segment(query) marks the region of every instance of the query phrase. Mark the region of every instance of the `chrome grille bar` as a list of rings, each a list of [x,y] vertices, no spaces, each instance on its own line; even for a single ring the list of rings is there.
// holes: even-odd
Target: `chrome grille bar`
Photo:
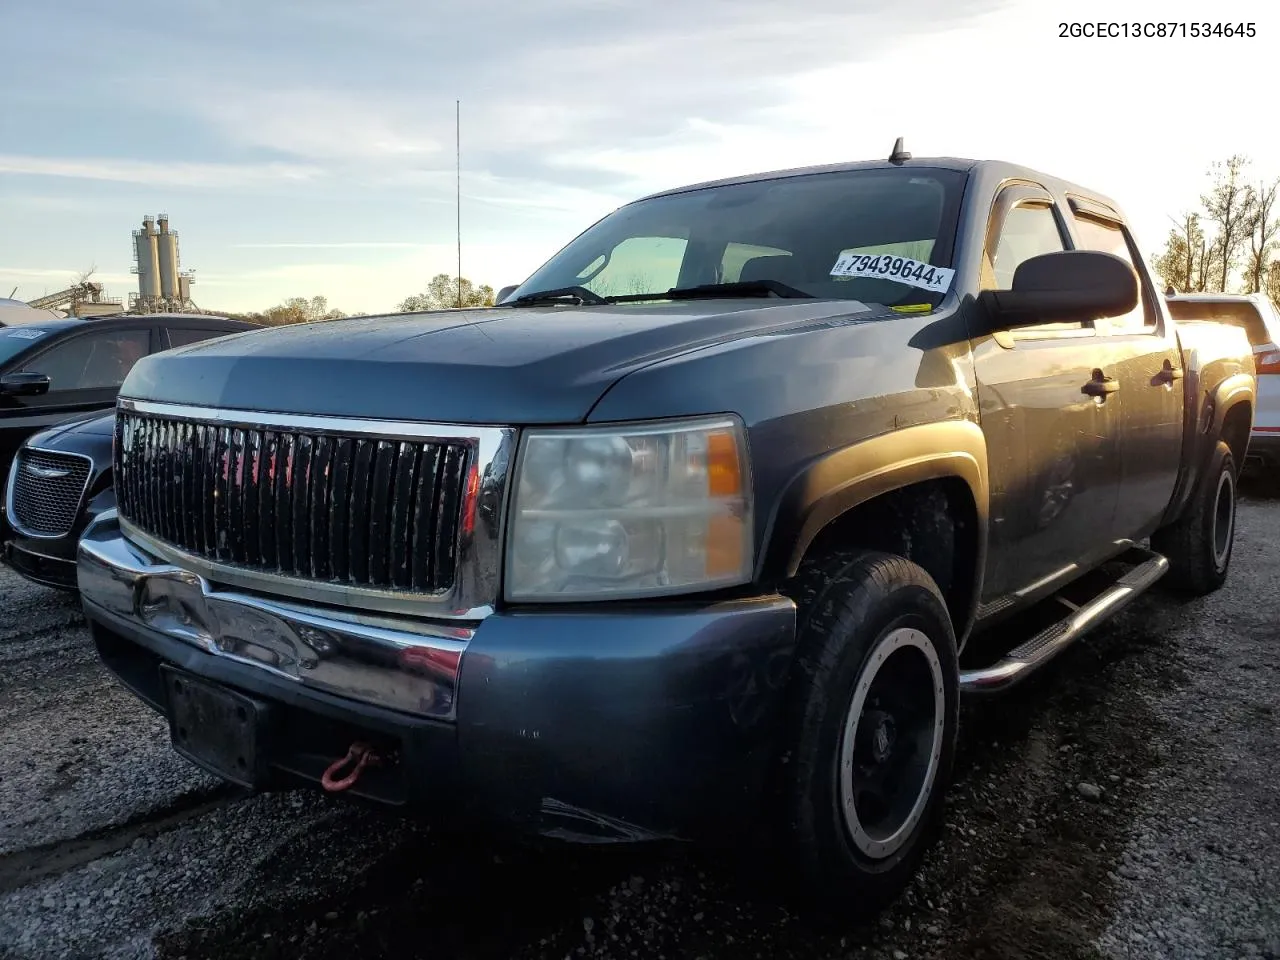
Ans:
[[[292,578],[424,594],[444,594],[455,586],[468,468],[475,464],[474,446],[461,439],[400,439],[247,424],[203,423],[121,407],[116,423],[115,480],[121,516],[136,528],[184,552],[220,564]]]

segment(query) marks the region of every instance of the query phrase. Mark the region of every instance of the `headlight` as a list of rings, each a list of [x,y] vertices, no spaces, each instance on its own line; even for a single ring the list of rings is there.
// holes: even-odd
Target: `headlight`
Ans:
[[[511,601],[618,599],[674,594],[743,583],[750,579],[752,568],[752,500],[744,430],[737,418],[723,417],[631,427],[531,430],[525,433],[517,466],[516,486],[507,546],[505,595]]]

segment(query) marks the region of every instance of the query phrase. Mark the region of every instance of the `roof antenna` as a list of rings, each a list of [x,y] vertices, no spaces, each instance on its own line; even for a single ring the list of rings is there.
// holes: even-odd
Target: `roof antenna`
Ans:
[[[903,137],[898,137],[895,142],[892,153],[888,159],[890,163],[896,164],[900,164],[907,160],[911,159],[911,154],[905,151]]]

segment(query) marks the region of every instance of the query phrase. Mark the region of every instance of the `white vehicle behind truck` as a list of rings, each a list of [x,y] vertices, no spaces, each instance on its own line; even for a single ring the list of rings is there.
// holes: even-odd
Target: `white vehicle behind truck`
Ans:
[[[1257,377],[1256,406],[1248,450],[1248,459],[1258,461],[1271,479],[1280,481],[1280,313],[1265,294],[1186,293],[1167,296],[1169,310],[1179,325],[1200,321],[1235,324],[1245,330],[1253,350]]]

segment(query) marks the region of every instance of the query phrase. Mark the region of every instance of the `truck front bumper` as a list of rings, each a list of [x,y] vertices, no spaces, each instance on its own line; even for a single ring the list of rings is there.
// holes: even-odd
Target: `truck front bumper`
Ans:
[[[254,785],[268,788],[300,780],[312,782],[357,739],[370,742],[390,762],[367,768],[349,793],[409,810],[490,818],[549,836],[599,842],[693,836],[739,828],[756,816],[776,750],[780,708],[794,650],[795,606],[777,594],[733,601],[504,611],[464,626],[404,618],[375,617],[226,590],[196,574],[150,556],[125,539],[110,515],[88,529],[78,548],[78,582],[95,644],[104,663],[127,688],[163,714],[173,716],[162,668],[173,668],[251,698],[261,711]]]

